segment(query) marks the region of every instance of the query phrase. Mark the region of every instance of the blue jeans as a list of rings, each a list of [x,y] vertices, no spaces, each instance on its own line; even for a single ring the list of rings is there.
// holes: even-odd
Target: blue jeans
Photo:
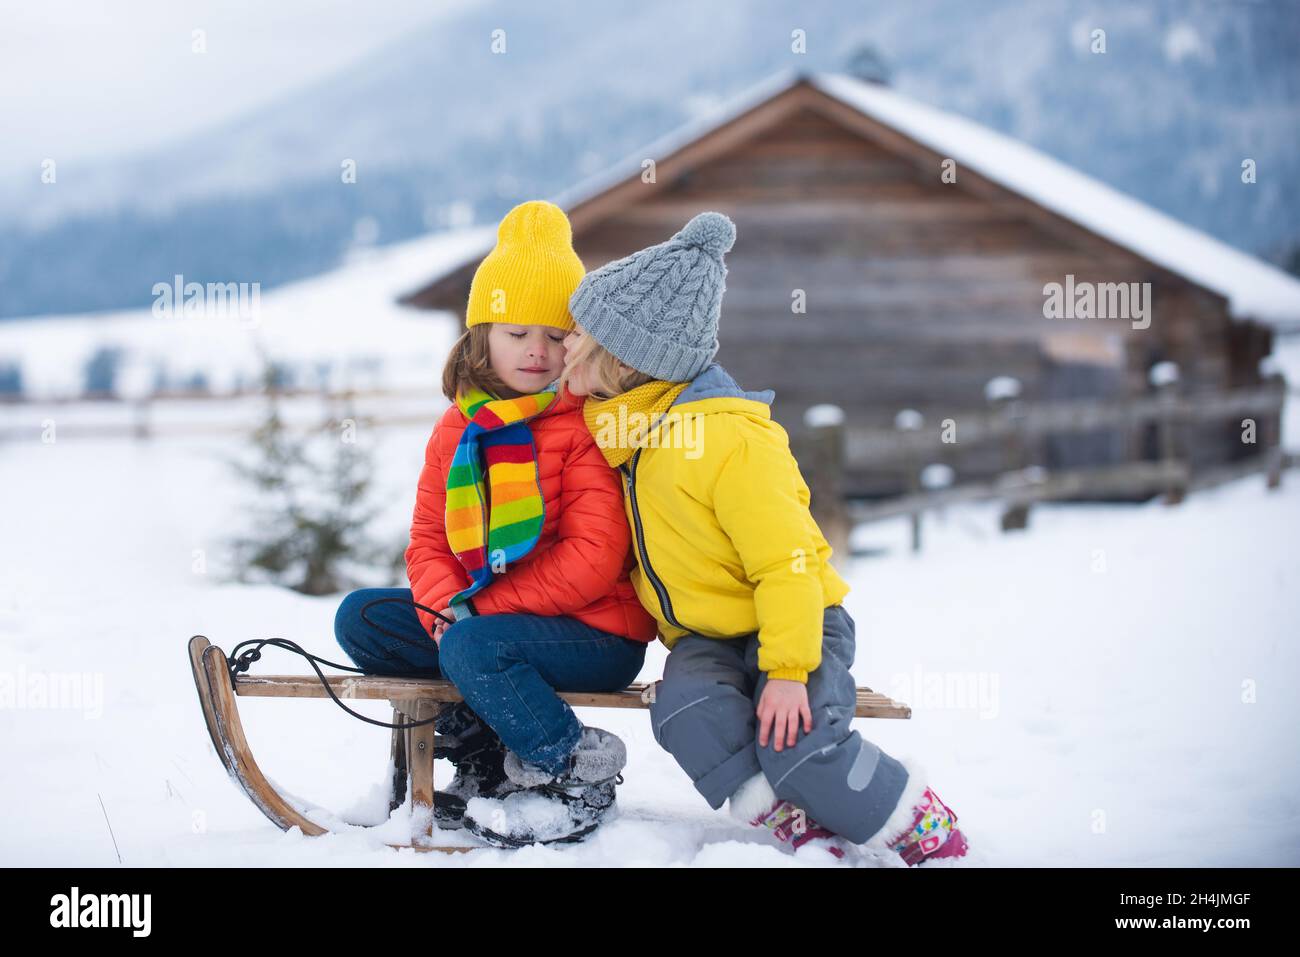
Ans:
[[[344,651],[365,673],[450,679],[468,704],[521,759],[557,775],[567,768],[567,759],[580,741],[582,726],[568,704],[555,691],[619,691],[633,681],[643,666],[646,644],[596,629],[572,617],[517,614],[481,615],[462,619],[447,627],[439,646],[430,638],[417,618],[409,588],[370,588],[347,594],[335,616],[335,637]],[[393,599],[366,609],[366,621],[361,618],[362,607],[377,599]]]

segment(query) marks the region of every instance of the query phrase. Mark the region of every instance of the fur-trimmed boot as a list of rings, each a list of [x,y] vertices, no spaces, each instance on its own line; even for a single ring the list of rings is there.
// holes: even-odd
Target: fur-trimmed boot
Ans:
[[[795,852],[805,845],[820,846],[836,857],[843,858],[846,853],[840,837],[806,816],[804,811],[788,801],[777,799],[764,774],[760,772],[741,785],[728,800],[729,811],[736,819],[755,827],[766,827],[779,840],[790,845]]]
[[[464,819],[465,828],[489,843],[501,847],[519,847],[531,844],[569,843],[582,840],[596,829],[615,803],[615,787],[623,781],[620,773],[626,762],[626,745],[615,735],[602,729],[585,727],[578,745],[568,757],[566,769],[556,776],[535,765],[522,761],[512,750],[506,753],[502,767],[514,790],[500,800],[482,797],[468,801]]]
[[[968,849],[968,841],[956,826],[957,816],[926,783],[927,778],[916,761],[910,760],[901,761],[909,773],[908,781],[896,807],[879,831],[865,842],[865,846],[876,850],[897,852],[908,866],[915,866],[930,860],[964,857]]]

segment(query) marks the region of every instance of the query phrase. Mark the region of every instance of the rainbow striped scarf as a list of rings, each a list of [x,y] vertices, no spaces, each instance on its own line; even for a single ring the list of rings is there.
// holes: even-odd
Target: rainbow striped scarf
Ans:
[[[450,548],[469,574],[472,585],[450,598],[451,603],[466,600],[490,582],[494,573],[527,554],[536,544],[544,523],[544,502],[541,492],[534,443],[527,421],[544,411],[558,397],[554,389],[510,399],[498,399],[478,388],[457,394],[457,405],[469,421],[455,451],[447,480],[445,526]]]

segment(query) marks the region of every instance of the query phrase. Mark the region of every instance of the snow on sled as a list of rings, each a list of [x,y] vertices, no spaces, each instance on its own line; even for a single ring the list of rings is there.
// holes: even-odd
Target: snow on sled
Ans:
[[[404,805],[409,785],[414,818],[428,823],[411,843],[388,843],[391,847],[452,853],[474,850],[477,846],[442,846],[434,843],[433,811],[437,797],[434,780],[434,759],[443,737],[435,733],[433,721],[444,707],[464,700],[450,681],[365,675],[251,675],[238,673],[223,650],[198,634],[189,640],[188,652],[204,719],[216,753],[229,775],[259,809],[283,831],[296,827],[306,836],[322,836],[332,829],[307,817],[289,798],[276,789],[257,765],[245,737],[236,702],[236,697],[333,698],[337,700],[387,700],[393,705],[393,725],[422,724],[392,730],[390,752],[394,771],[391,783],[390,811]],[[616,692],[560,692],[560,696],[572,706],[647,709],[653,699],[655,684],[637,684]],[[856,717],[910,719],[910,707],[862,686],[857,689]]]

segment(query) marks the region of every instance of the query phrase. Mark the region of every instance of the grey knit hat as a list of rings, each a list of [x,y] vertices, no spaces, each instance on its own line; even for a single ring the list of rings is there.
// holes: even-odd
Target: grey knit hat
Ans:
[[[677,382],[692,380],[709,365],[719,349],[717,334],[727,269],[722,258],[735,241],[735,226],[729,218],[715,211],[698,214],[669,240],[610,263],[586,275],[569,301],[569,309],[575,321],[609,352],[630,367],[664,381]]]

